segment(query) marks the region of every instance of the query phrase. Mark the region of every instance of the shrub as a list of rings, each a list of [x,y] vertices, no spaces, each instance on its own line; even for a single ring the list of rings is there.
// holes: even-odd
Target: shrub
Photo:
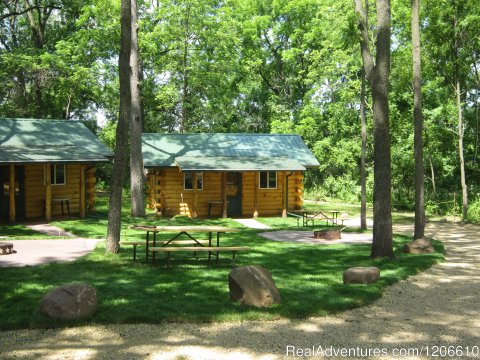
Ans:
[[[321,201],[325,201],[329,199],[334,199],[349,203],[358,203],[360,198],[360,186],[350,176],[338,177],[328,176],[322,184],[313,186],[305,191],[305,198],[314,199]]]
[[[480,197],[477,193],[477,197],[469,206],[467,215],[467,219],[469,222],[480,223]]]

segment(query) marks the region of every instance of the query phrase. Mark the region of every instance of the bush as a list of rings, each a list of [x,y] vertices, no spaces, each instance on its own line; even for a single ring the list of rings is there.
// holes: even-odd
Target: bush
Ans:
[[[469,206],[467,216],[467,221],[475,223],[480,223],[480,198],[477,193],[477,197],[474,202],[472,202]]]
[[[305,198],[313,199],[321,201],[326,201],[329,199],[334,199],[349,203],[358,203],[360,198],[360,186],[350,176],[338,177],[328,176],[322,184],[314,186],[305,190]]]

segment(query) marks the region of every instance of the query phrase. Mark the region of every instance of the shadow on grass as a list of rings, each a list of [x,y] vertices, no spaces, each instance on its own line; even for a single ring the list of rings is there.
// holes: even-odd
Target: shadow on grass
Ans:
[[[121,234],[122,240],[144,239],[144,232],[129,230],[128,226],[137,224],[174,225],[221,225],[243,229],[238,233],[222,234],[221,246],[249,246],[253,250],[237,254],[237,266],[258,264],[270,271],[282,295],[282,303],[265,309],[246,308],[229,300],[228,277],[231,267],[231,258],[227,253],[222,255],[218,264],[214,261],[207,263],[204,253],[195,259],[190,253],[172,254],[172,269],[166,269],[164,259],[159,256],[158,267],[145,263],[140,247],[137,260],[133,262],[131,248],[121,248],[120,255],[106,254],[104,244],[100,244],[93,253],[73,262],[49,264],[36,267],[14,268],[0,268],[0,304],[1,329],[32,327],[46,327],[60,325],[38,314],[38,301],[50,289],[68,283],[89,283],[97,288],[99,304],[97,313],[92,319],[74,324],[91,323],[134,323],[235,321],[250,320],[268,320],[282,318],[302,318],[333,313],[367,304],[381,296],[384,287],[427,268],[443,259],[443,246],[435,242],[437,253],[417,256],[400,253],[400,249],[409,237],[395,236],[396,260],[374,260],[369,258],[370,245],[332,245],[302,244],[270,241],[257,235],[261,231],[247,228],[230,219],[190,219],[182,216],[171,219],[159,219],[151,214],[142,219],[131,219],[124,208]],[[80,220],[74,219],[54,224],[81,237],[105,237],[107,224],[106,199],[99,199],[97,213]],[[343,271],[352,266],[379,266],[383,276],[377,283],[366,286],[343,286],[342,281]],[[295,219],[275,219],[274,229],[297,229]],[[158,240],[170,239],[173,234],[159,234]]]
[[[0,275],[3,280],[0,286],[2,329],[58,326],[59,324],[43,317],[37,311],[38,301],[51,288],[68,283],[89,283],[97,288],[99,304],[97,314],[87,322],[104,323],[209,322],[214,321],[268,320],[282,318],[302,318],[333,313],[367,304],[380,296],[384,287],[430,266],[443,258],[440,253],[417,256],[412,256],[398,252],[396,261],[369,259],[369,245],[331,245],[327,246],[305,245],[268,241],[258,236],[258,230],[245,230],[240,233],[223,234],[222,245],[243,245],[252,247],[252,251],[238,254],[237,265],[258,264],[270,271],[282,295],[283,303],[264,309],[246,308],[229,300],[228,277],[232,259],[226,255],[221,257],[218,265],[214,260],[210,263],[203,257],[195,259],[188,253],[173,254],[172,259],[172,268],[166,269],[164,260],[160,257],[157,268],[143,260],[131,261],[131,249],[123,249],[119,255],[107,255],[103,243],[91,254],[74,262],[50,264],[34,267],[0,269]],[[380,282],[367,286],[343,286],[342,281],[343,271],[349,266],[379,266],[383,274]],[[399,249],[408,238],[396,237],[395,246]],[[441,244],[435,244],[438,251],[442,251]]]

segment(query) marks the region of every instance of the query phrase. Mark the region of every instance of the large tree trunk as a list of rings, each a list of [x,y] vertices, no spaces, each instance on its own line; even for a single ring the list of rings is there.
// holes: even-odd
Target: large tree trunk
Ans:
[[[391,17],[389,0],[377,0],[377,26],[376,49],[376,58],[374,63],[369,47],[368,24],[368,16],[361,0],[355,0],[355,9],[358,16],[358,24],[361,34],[360,42],[365,70],[372,89],[374,134],[374,211],[373,237],[371,257],[394,257],[392,236],[391,199],[391,164],[388,97],[389,87]]]
[[[412,48],[413,70],[413,84],[414,106],[414,145],[415,167],[415,216],[414,239],[420,239],[424,237],[425,223],[424,190],[424,174],[423,151],[423,128],[422,105],[422,97],[421,80],[422,76],[421,69],[421,56],[420,33],[420,19],[419,15],[420,7],[420,0],[411,0],[412,14],[411,22],[412,32]]]
[[[361,146],[361,164],[360,168],[361,182],[361,215],[360,219],[361,227],[363,230],[367,229],[367,219],[366,214],[367,210],[366,191],[366,144],[367,140],[366,117],[366,107],[365,105],[366,101],[365,97],[366,87],[365,70],[363,66],[362,67],[361,91],[360,98],[360,108],[361,130],[361,137],[362,141]]]
[[[141,217],[145,216],[144,192],[144,180],[143,165],[141,145],[141,135],[143,127],[142,121],[143,117],[141,113],[142,111],[140,91],[140,67],[138,47],[138,27],[137,4],[137,0],[131,0],[131,21],[132,25],[131,38],[131,48],[130,61],[131,77],[130,81],[131,93],[131,111],[130,128],[131,132],[130,161],[131,195],[131,215],[134,217]]]
[[[128,147],[128,128],[130,116],[131,99],[130,80],[130,62],[131,40],[131,4],[130,0],[121,0],[121,44],[119,58],[120,101],[119,118],[116,131],[116,144],[114,164],[110,189],[109,207],[107,237],[107,252],[118,253],[119,249],[121,222],[122,194]]]

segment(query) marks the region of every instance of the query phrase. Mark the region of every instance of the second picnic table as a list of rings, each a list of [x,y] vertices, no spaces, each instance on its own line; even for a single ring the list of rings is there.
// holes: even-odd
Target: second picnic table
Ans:
[[[220,234],[230,232],[238,232],[241,230],[222,226],[206,226],[202,225],[180,226],[161,226],[138,225],[128,227],[133,230],[146,231],[146,250],[145,259],[148,261],[150,249],[150,233],[153,233],[152,248],[156,248],[157,238],[157,233],[176,233],[174,236],[167,240],[162,242],[161,247],[166,247],[176,241],[180,236],[184,235],[188,237],[193,245],[204,246],[205,240],[200,240],[192,235],[194,233],[208,233],[208,247],[212,248],[213,234],[216,234],[216,248],[220,248]],[[152,260],[155,260],[155,253],[153,252]],[[216,253],[217,260],[219,256],[218,250]],[[211,256],[212,252],[209,252],[209,261]]]

